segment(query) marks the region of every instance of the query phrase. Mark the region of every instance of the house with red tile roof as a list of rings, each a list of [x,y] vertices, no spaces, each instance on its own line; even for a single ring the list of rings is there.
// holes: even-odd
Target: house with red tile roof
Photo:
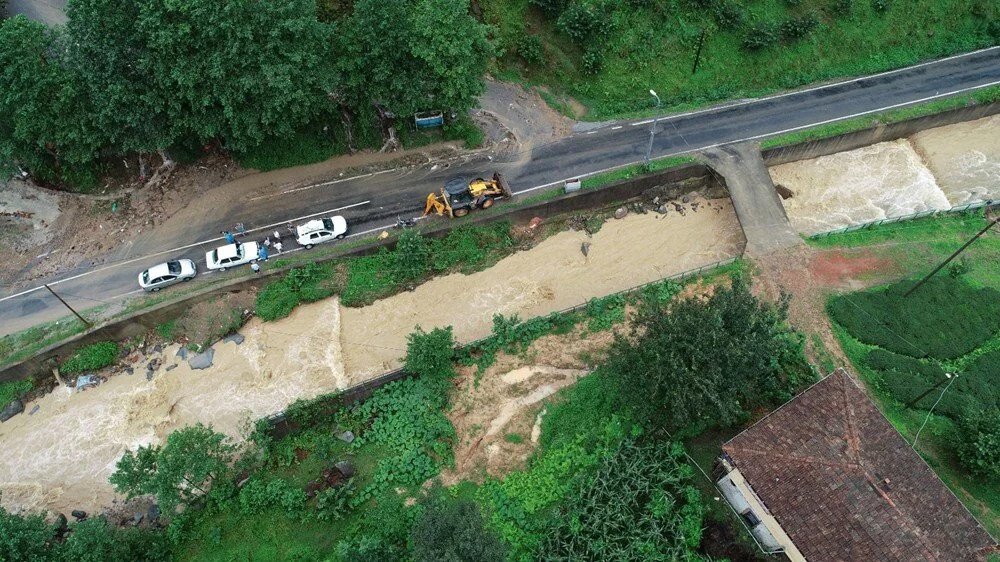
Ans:
[[[719,466],[724,475],[716,484],[765,550],[784,553],[790,560],[823,562],[846,561],[931,561],[952,562],[985,560],[990,553],[999,552],[995,539],[991,536],[886,419],[879,409],[848,373],[840,368],[723,445]]]

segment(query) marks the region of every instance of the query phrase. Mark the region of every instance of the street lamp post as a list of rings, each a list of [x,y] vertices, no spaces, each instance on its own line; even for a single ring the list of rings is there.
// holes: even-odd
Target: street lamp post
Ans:
[[[657,112],[654,118],[650,128],[649,141],[644,161],[644,167],[648,168],[657,124],[659,116],[658,111],[660,107],[660,99],[654,90],[650,89],[649,92],[655,99]]]

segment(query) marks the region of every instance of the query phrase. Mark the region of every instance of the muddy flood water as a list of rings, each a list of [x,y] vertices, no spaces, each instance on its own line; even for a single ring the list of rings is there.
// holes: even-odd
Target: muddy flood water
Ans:
[[[911,137],[821,157],[774,166],[769,169],[774,182],[790,189],[795,196],[783,201],[787,215],[796,231],[808,235],[886,218],[930,210],[942,210],[973,201],[1000,199],[1000,115],[919,132]]]
[[[406,336],[418,325],[428,328],[452,325],[460,342],[488,335],[494,314],[517,315],[525,319],[579,304],[587,300],[739,255],[745,242],[730,201],[696,199],[698,210],[687,204],[685,214],[632,214],[620,220],[609,220],[596,235],[567,231],[551,236],[532,249],[513,254],[487,270],[470,275],[454,274],[432,280],[416,288],[359,309],[343,308],[335,298],[299,307],[287,318],[266,324],[254,318],[239,331],[245,340],[215,343],[212,366],[197,371],[178,355],[177,345],[131,359],[133,374],[112,376],[102,385],[83,391],[61,388],[25,406],[25,412],[0,425],[0,486],[3,506],[10,510],[70,512],[73,508],[96,512],[117,497],[107,481],[124,450],[163,441],[170,431],[200,421],[239,439],[250,421],[277,413],[298,398],[309,398],[358,383],[396,367],[405,352]],[[584,241],[590,244],[588,256],[580,250]],[[147,367],[152,359],[158,360],[152,372]]]

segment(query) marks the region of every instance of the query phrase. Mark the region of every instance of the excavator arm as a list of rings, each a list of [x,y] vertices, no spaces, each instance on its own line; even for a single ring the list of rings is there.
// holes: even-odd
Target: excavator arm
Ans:
[[[438,195],[434,193],[429,193],[426,199],[425,209],[422,216],[427,216],[433,211],[439,216],[443,216],[446,207],[444,203],[440,201]]]

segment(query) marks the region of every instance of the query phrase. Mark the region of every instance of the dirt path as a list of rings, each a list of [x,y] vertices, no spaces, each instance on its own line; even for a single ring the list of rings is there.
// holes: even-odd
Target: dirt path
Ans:
[[[582,231],[565,231],[550,237],[531,250],[513,254],[487,270],[470,275],[455,274],[434,279],[409,292],[398,294],[361,309],[342,308],[345,371],[352,384],[397,367],[405,350],[406,336],[418,325],[427,328],[452,325],[457,341],[471,341],[488,335],[495,313],[527,319],[578,305],[590,298],[609,294],[738,255],[745,241],[728,199],[708,200],[696,199],[698,211],[688,209],[685,214],[631,214],[621,220],[609,220],[592,238]],[[582,253],[581,245],[590,243],[588,256]]]

